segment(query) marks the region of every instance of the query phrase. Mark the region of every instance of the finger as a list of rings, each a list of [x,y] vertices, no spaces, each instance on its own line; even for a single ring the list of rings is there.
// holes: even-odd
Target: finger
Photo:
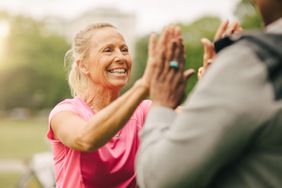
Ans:
[[[183,64],[185,60],[184,48],[183,41],[181,37],[181,31],[180,27],[176,26],[174,28],[174,40],[176,41],[177,47],[176,45],[175,55],[173,59],[177,61],[179,66],[179,69],[182,69],[183,68]]]
[[[176,68],[170,67],[170,63],[171,62],[167,63],[167,67],[169,71],[167,76],[169,81],[173,81],[174,80],[176,75],[178,71],[182,72],[182,67],[184,66],[179,66],[179,59],[180,53],[182,53],[179,45],[182,45],[179,43],[180,35],[180,29],[176,27],[174,29],[174,37],[172,41],[171,42],[170,51],[169,49],[170,55],[169,60],[171,61],[175,60],[178,64],[178,68]]]
[[[149,40],[149,44],[148,51],[149,57],[153,57],[151,58],[155,57],[156,53],[157,45],[157,34],[155,33],[151,33]]]
[[[158,75],[162,72],[164,65],[166,61],[166,45],[168,44],[166,44],[169,33],[169,26],[167,26],[167,28],[166,26],[160,36],[159,41],[157,43],[156,49],[156,53],[157,55],[156,60],[158,63],[158,72],[160,72],[156,75]]]
[[[157,44],[157,48],[155,49],[159,52],[157,52],[159,56],[158,56],[160,63],[164,61],[165,61],[165,56],[160,56],[163,55],[163,51],[165,51],[166,39],[167,39],[168,31],[168,26],[164,28],[160,35],[159,40]]]
[[[164,47],[165,53],[165,58],[164,63],[165,65],[172,60],[172,59],[174,55],[175,42],[174,39],[174,26],[170,25],[167,30],[167,32],[165,36],[165,40],[164,38],[162,45]]]
[[[159,45],[161,45],[165,43],[166,41],[165,42],[166,38],[167,34],[168,34],[169,26],[166,26],[163,30],[160,36],[159,43]]]
[[[176,26],[174,28],[174,37],[177,41],[180,37],[181,39],[181,31],[180,27]]]
[[[227,20],[225,20],[225,22],[224,20],[218,29],[215,35],[214,40],[215,41],[216,41],[224,37],[224,33],[225,34],[227,30],[229,25],[229,21]]]
[[[183,39],[181,38],[180,37],[178,41],[178,45],[177,49],[178,47],[177,53],[179,54],[176,54],[176,58],[179,64],[179,67],[180,71],[183,71],[185,66],[185,50],[183,42]]]
[[[170,41],[170,47],[168,53],[168,58],[166,59],[170,60],[166,63],[165,64],[164,68],[164,72],[168,74],[168,76],[167,74],[169,80],[172,80],[170,79],[174,76],[175,72],[175,68],[170,67],[170,61],[174,60],[176,51],[177,51],[177,43],[174,41]]]
[[[235,33],[242,33],[244,29],[240,26]]]
[[[243,32],[243,28],[241,26],[239,22],[238,22],[237,26],[234,30],[233,33],[235,34]]]
[[[212,44],[208,39],[204,38],[200,40],[202,41],[201,42],[203,46],[204,50],[204,61],[208,60],[208,59],[212,58],[213,54],[212,49]]]
[[[189,69],[187,70],[183,73],[184,79],[184,80],[188,80],[195,72],[195,70],[193,69]]]
[[[176,94],[179,96],[184,94],[185,88],[190,77],[195,73],[194,69],[189,69],[187,70],[183,73],[177,75],[176,81],[178,81],[177,85],[176,92],[179,92],[179,94]]]
[[[177,42],[175,40],[171,40],[170,42],[169,40],[169,48],[167,50],[166,54],[166,58],[168,61],[168,63],[173,60],[174,60],[176,56],[176,52],[178,56],[179,51],[178,53]]]
[[[185,95],[185,89],[187,84],[187,80],[186,82],[180,85],[176,90],[176,94],[177,98],[175,99],[177,103],[176,104],[174,108],[174,110],[177,106],[181,105],[181,102],[185,100],[186,96]]]
[[[212,64],[213,60],[211,59],[210,58],[207,62],[207,68]]]
[[[172,77],[170,77],[170,80],[171,86],[175,86],[177,87],[183,83],[185,81],[183,77],[183,73],[179,71],[175,72],[177,71],[173,71],[174,73]]]
[[[198,74],[197,74],[199,81],[201,79],[204,73],[204,67],[200,67],[198,70]]]
[[[238,21],[234,21],[230,27],[230,34],[234,34],[237,30],[239,27],[239,22]]]
[[[168,27],[168,31],[166,37],[166,39],[165,39],[163,44],[161,45],[165,46],[165,59],[167,63],[174,59],[175,55],[176,43],[176,41],[174,37],[175,33],[174,34],[175,30],[175,27],[171,25],[171,26]]]
[[[208,66],[208,62],[212,59],[213,59],[215,55],[215,51],[214,46],[212,42],[205,38],[204,37],[201,41],[201,44],[202,42],[204,48],[203,63],[204,68],[207,68]]]
[[[146,62],[150,63],[150,65],[148,64],[145,66],[151,66],[151,68],[155,68],[159,66],[160,62],[159,60],[158,62],[156,58],[157,56],[158,55],[156,50],[157,44],[157,35],[156,33],[152,33],[150,36],[149,40],[148,51],[148,61]],[[152,71],[153,71],[153,69],[149,69]],[[147,67],[146,70],[147,72]]]
[[[183,94],[184,94],[187,83],[190,77],[195,73],[194,69],[189,69],[185,71],[182,75],[182,80],[179,85],[177,89]]]
[[[170,25],[166,27],[162,34],[162,36],[160,40],[160,45],[164,47],[165,49],[166,51],[168,47],[169,47],[168,42],[171,38],[172,32],[172,26]]]

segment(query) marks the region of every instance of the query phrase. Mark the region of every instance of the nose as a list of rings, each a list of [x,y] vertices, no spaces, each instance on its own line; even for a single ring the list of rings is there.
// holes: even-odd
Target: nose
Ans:
[[[124,54],[119,50],[117,50],[115,54],[114,59],[115,62],[119,62],[123,63],[126,62],[126,58]]]

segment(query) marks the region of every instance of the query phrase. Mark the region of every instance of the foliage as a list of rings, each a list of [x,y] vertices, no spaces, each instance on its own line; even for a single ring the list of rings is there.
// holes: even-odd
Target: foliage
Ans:
[[[220,23],[220,19],[215,17],[204,17],[198,20],[197,20],[191,24],[188,25],[183,23],[179,24],[181,28],[183,34],[184,44],[186,48],[186,69],[189,68],[193,68],[197,72],[198,68],[202,65],[203,47],[200,41],[203,38],[207,38],[211,40],[212,41],[216,30],[218,27]],[[191,91],[197,81],[197,78],[196,73],[189,81],[187,89],[187,91]]]
[[[48,128],[46,119],[41,119],[36,119],[19,120],[5,119],[0,119],[0,131],[0,160],[14,160],[19,161],[26,162],[36,153],[45,152],[50,151],[50,146],[48,140],[47,142],[46,133]],[[0,174],[0,187],[7,188],[14,188],[21,177],[25,172],[16,172],[12,171],[10,172],[2,171]],[[38,187],[35,180],[32,183],[34,185],[29,187]]]
[[[133,74],[131,80],[131,82],[135,82],[134,81],[142,76],[145,69],[148,55],[148,45],[149,35],[147,35],[140,37],[137,41],[136,46],[136,50],[135,48],[136,54],[132,68],[132,72]]]
[[[0,172],[0,183],[1,181],[0,187],[3,188],[15,188],[17,186],[17,182],[20,178],[22,174],[18,172]]]
[[[262,28],[262,19],[255,7],[252,4],[250,0],[241,0],[241,2],[237,5],[234,13],[235,15],[238,19],[244,29],[249,29]]]
[[[205,37],[212,41],[215,33],[221,21],[219,18],[215,17],[206,16],[201,18],[190,24],[184,23],[177,23],[181,28],[182,33],[186,50],[186,68],[194,68],[196,72],[197,70],[202,64],[203,48],[200,42],[201,38]],[[241,0],[238,4],[234,13],[237,18],[244,29],[247,30],[262,27],[262,21],[255,8],[250,2],[249,0]],[[135,67],[134,72],[135,76],[132,81],[133,82],[142,75],[144,70],[147,57],[148,34],[140,38],[137,43],[136,48],[137,53],[135,60]],[[189,81],[187,89],[187,92],[191,91],[198,79],[195,74]]]
[[[69,46],[68,42],[60,35],[52,32],[48,29],[48,25],[25,16],[12,16],[5,12],[0,12],[0,20],[5,19],[9,21],[11,27],[11,31],[9,37],[6,42],[4,62],[0,62],[0,111],[12,109],[18,107],[22,107],[34,110],[45,108],[49,108],[53,106],[62,99],[70,96],[63,65],[63,60],[64,54]],[[220,23],[220,18],[207,16],[199,19],[190,24],[184,23],[175,23],[181,27],[186,49],[186,54],[187,68],[193,68],[197,71],[198,67],[202,65],[203,48],[199,40],[204,37],[212,39],[216,30]],[[133,65],[132,76],[129,85],[123,90],[126,91],[142,75],[146,66],[149,35],[145,35],[138,38],[136,46],[136,54]],[[244,29],[260,28],[262,22],[254,7],[251,5],[249,0],[241,0],[238,4],[234,13],[242,25]],[[196,73],[188,82],[187,92],[191,91],[197,80]]]
[[[0,95],[0,109],[5,110],[11,109],[17,107],[24,107],[34,109],[45,108],[55,104],[61,99],[67,96],[69,92],[63,68],[63,57],[68,45],[64,38],[56,34],[49,32],[45,26],[39,22],[27,17],[19,16],[14,17],[10,17],[10,34],[7,40],[6,51],[4,62],[5,66],[0,71],[0,86],[3,90]]]

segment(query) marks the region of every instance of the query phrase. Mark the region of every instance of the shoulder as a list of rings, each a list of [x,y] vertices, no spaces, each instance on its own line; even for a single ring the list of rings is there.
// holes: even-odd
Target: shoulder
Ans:
[[[253,45],[246,41],[242,40],[231,46],[226,48],[219,52],[213,63],[201,81],[197,85],[193,97],[194,98],[193,105],[197,106],[206,102],[207,104],[219,106],[223,109],[227,109],[232,112],[232,116],[239,118],[248,116],[248,119],[252,119],[253,122],[263,121],[271,115],[272,111],[272,103],[274,95],[271,83],[269,81],[267,68],[250,45]],[[190,105],[192,105],[190,100]]]
[[[253,31],[240,34],[236,34],[229,37],[224,38],[215,42],[215,49],[221,57],[225,57],[223,55],[227,56],[232,57],[236,60],[241,58],[248,59],[256,57],[257,62],[262,62],[268,67],[273,65],[268,65],[270,60],[268,59],[272,59],[271,61],[282,58],[282,52],[281,48],[277,48],[282,45],[282,39],[281,34],[276,34],[268,33],[258,30]],[[274,63],[269,63],[272,64]]]
[[[80,99],[77,97],[75,97],[71,99],[66,99],[58,103],[51,111],[49,115],[48,121],[48,125],[49,129],[47,135],[47,137],[51,140],[55,140],[54,135],[54,133],[51,126],[51,123],[54,118],[58,113],[66,111],[72,112],[78,115],[81,114],[80,110],[81,112],[82,105]]]
[[[70,111],[75,113],[79,113],[78,112],[80,108],[81,104],[80,100],[76,97],[75,97],[71,99],[66,99],[58,103],[51,111],[49,115],[49,121],[58,113],[64,111]]]
[[[230,46],[225,48],[218,53],[217,58],[221,59],[224,58],[229,58],[229,60],[234,60],[244,58],[248,58],[257,59],[256,56],[255,52],[253,50],[252,46],[254,45],[250,43],[251,42],[245,40],[241,40]]]
[[[215,75],[221,74],[220,75],[227,79],[229,78],[232,79],[230,83],[233,81],[237,82],[240,81],[240,78],[245,79],[255,79],[258,77],[262,78],[265,80],[267,76],[267,71],[266,67],[261,60],[257,55],[253,48],[253,44],[247,41],[242,40],[229,47],[225,48],[219,52],[208,72],[213,72],[214,76],[219,77]]]
[[[255,87],[262,86],[260,85],[266,83],[268,79],[267,69],[250,46],[250,43],[242,40],[222,50],[218,53],[211,66],[208,70],[206,74],[203,78],[199,83],[208,87],[208,88],[212,85],[216,88],[218,88],[213,91],[228,92],[235,89],[240,89],[235,93],[243,93],[241,90],[248,91],[250,86]]]

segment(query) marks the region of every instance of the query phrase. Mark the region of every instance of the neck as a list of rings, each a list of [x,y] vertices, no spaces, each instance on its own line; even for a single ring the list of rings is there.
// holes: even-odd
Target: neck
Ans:
[[[282,10],[282,4],[281,0],[264,0],[266,1],[261,1],[259,5],[259,8],[265,24],[265,26],[267,26],[272,23],[276,21],[280,18],[282,17],[282,13],[281,8]]]
[[[276,13],[278,14],[274,14],[271,18],[265,19],[265,26],[267,26],[278,20],[282,17],[281,13]]]
[[[95,87],[90,88],[81,96],[86,102],[89,106],[94,112],[97,112],[104,108],[114,101],[114,100],[118,98],[120,91],[121,90],[114,90],[112,89],[99,86],[95,86]]]

